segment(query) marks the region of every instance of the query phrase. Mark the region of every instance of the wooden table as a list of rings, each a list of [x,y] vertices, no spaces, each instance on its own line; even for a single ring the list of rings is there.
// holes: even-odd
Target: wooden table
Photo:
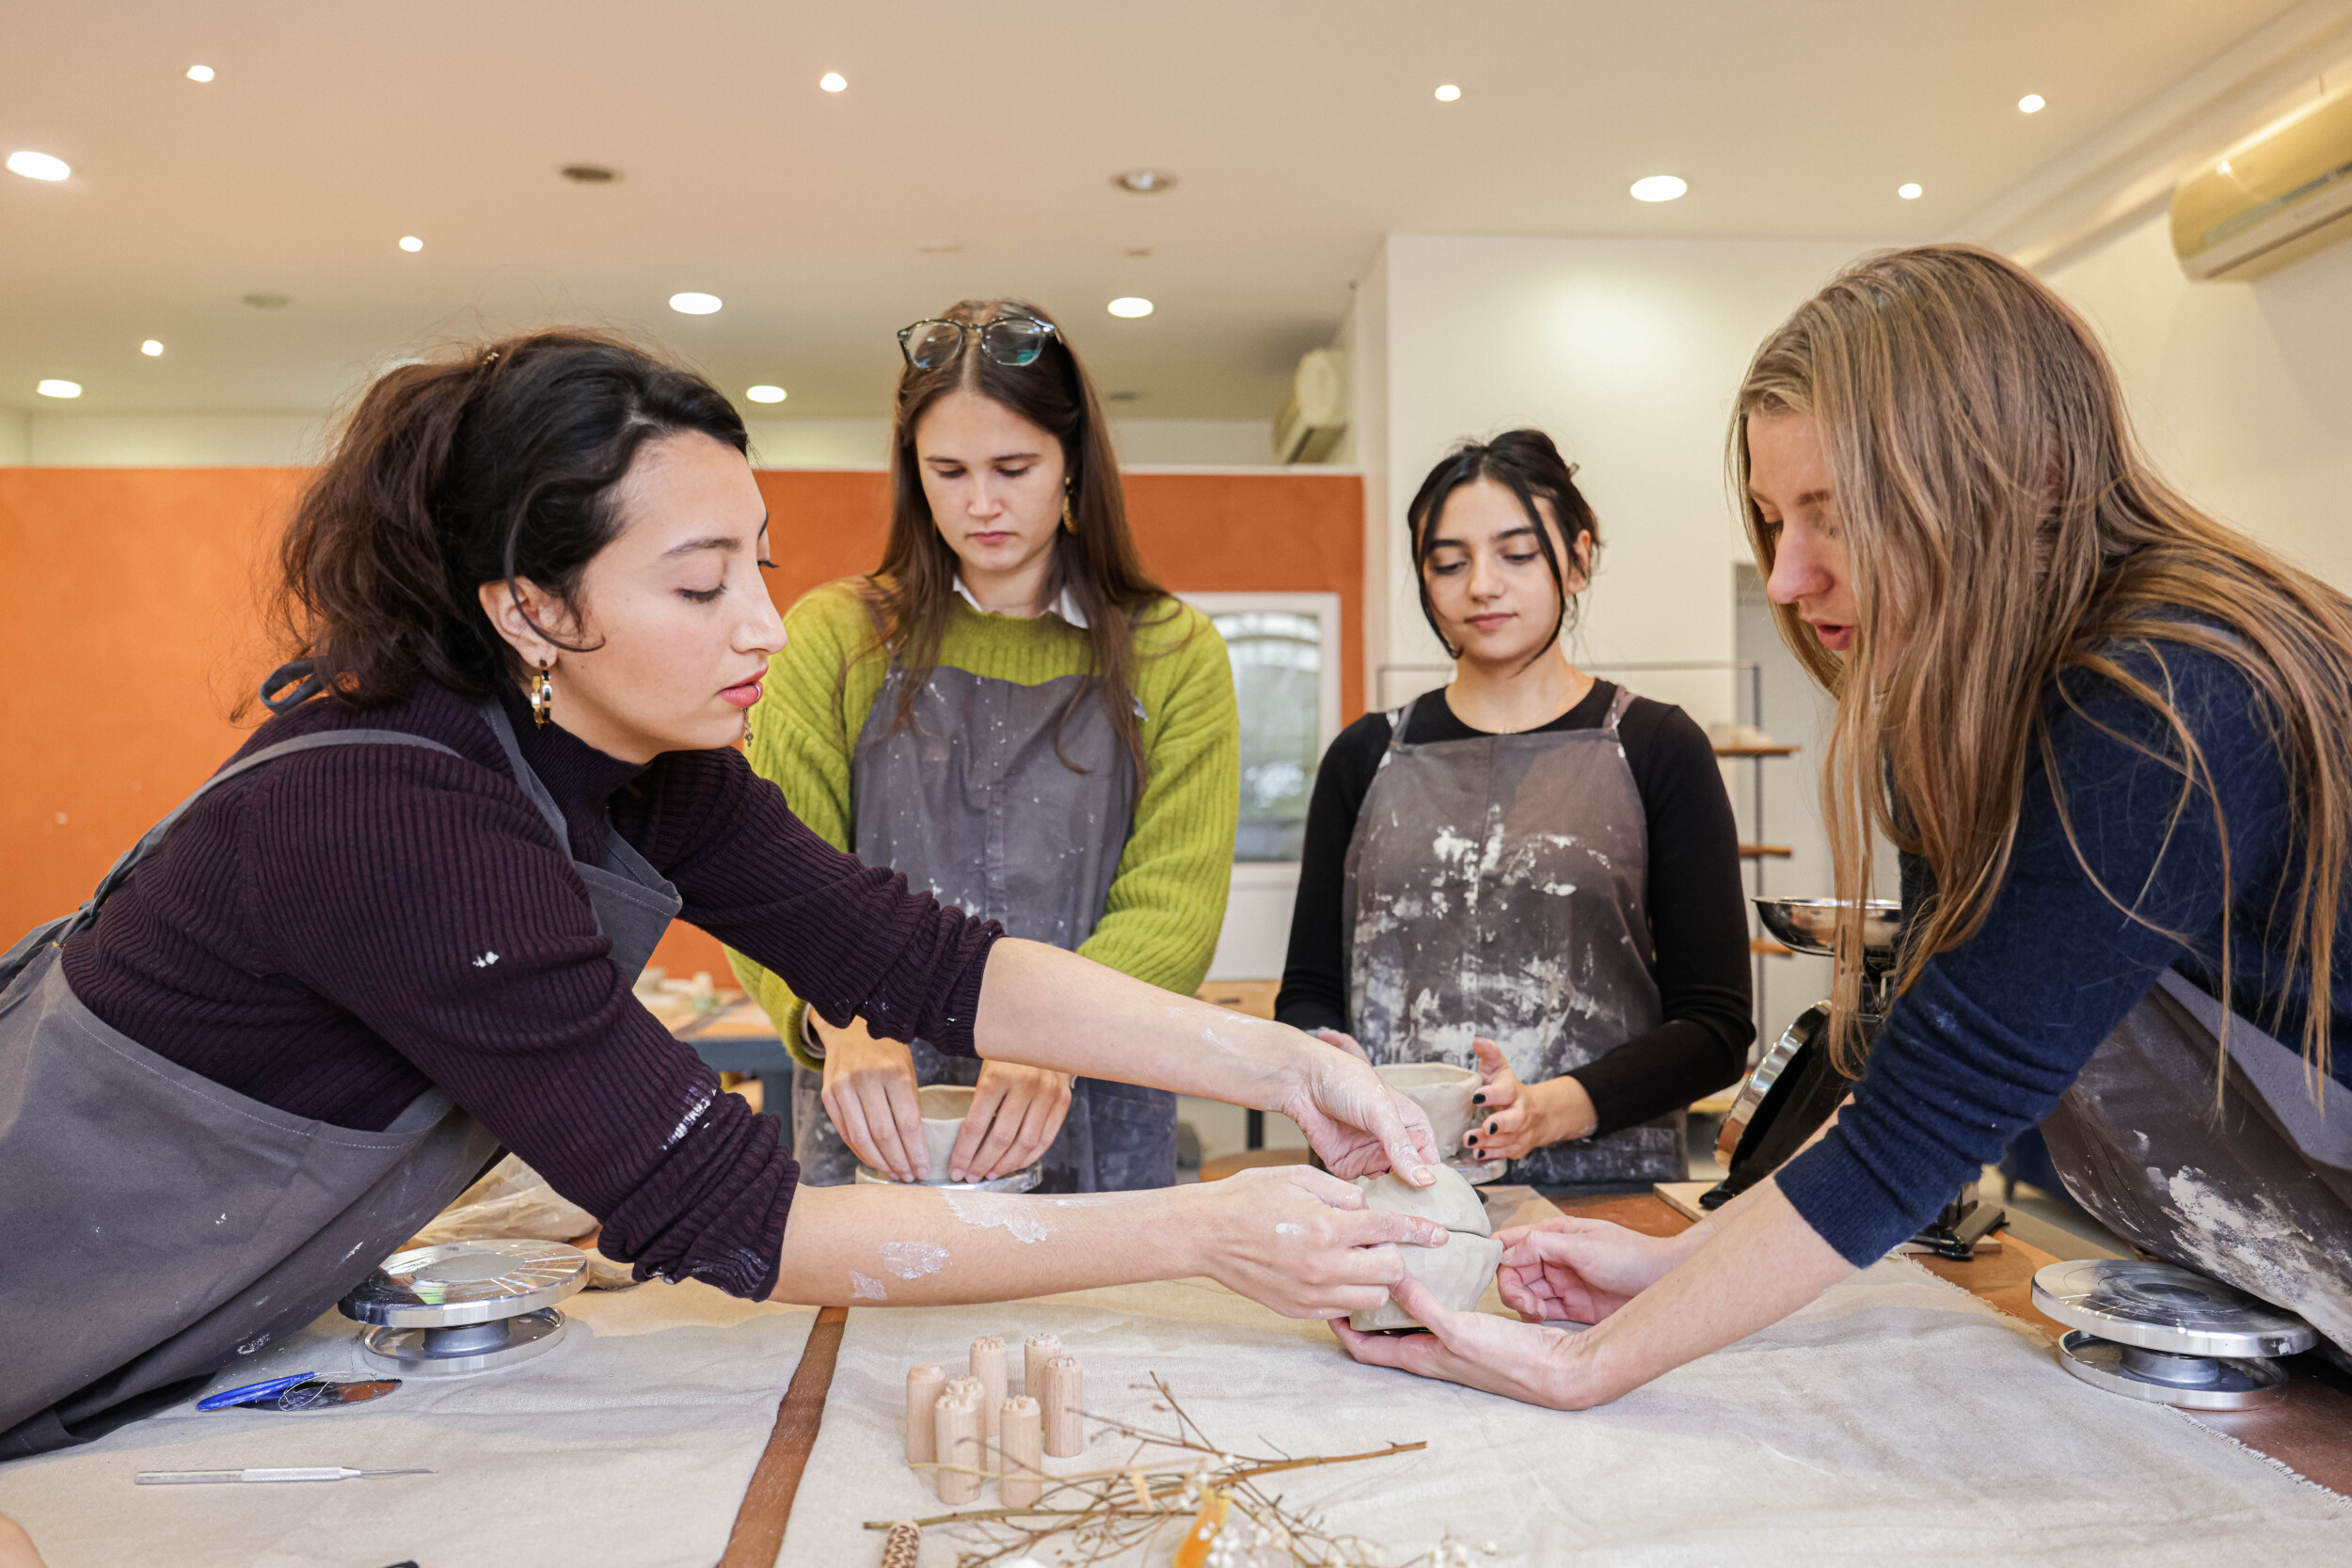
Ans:
[[[740,1508],[721,1568],[773,1568],[797,1489],[819,1429],[848,1309],[829,1307],[820,1312]],[[2265,1406],[2239,1412],[2192,1413],[2191,1419],[2286,1465],[2305,1477],[2341,1494],[2352,1495],[2352,1393],[2306,1370],[2300,1356],[2291,1363],[2290,1384],[2283,1398]],[[1913,1260],[1996,1307],[2056,1335],[2062,1328],[2031,1306],[2031,1275],[2056,1259],[2001,1231],[2001,1248],[1961,1262],[1923,1255]],[[1632,1196],[1556,1200],[1560,1212],[1612,1221],[1645,1234],[1671,1237],[1693,1223],[1653,1195]]]

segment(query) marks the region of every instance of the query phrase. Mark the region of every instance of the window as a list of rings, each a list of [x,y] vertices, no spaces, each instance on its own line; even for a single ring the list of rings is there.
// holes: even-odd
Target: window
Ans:
[[[1339,728],[1339,599],[1332,594],[1229,593],[1179,595],[1209,616],[1228,647],[1235,684],[1240,727],[1240,810],[1235,854],[1238,863],[1295,863],[1300,859],[1307,810],[1319,760]]]

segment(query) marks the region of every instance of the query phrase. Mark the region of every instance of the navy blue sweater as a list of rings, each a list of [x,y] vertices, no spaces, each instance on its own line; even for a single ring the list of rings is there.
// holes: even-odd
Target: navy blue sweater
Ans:
[[[2044,697],[2064,799],[2084,851],[2102,883],[2128,901],[2138,889],[2141,922],[2124,914],[2090,879],[2068,844],[2045,768],[2030,749],[2014,853],[1987,921],[1973,939],[1933,958],[1894,1007],[1849,1107],[1828,1136],[1779,1172],[1778,1184],[1812,1227],[1850,1261],[1861,1266],[1913,1233],[2020,1132],[2047,1116],[2106,1037],[2169,967],[2218,994],[2224,910],[2230,911],[2233,1010],[2296,1045],[2312,1001],[2311,974],[2288,967],[2283,950],[2300,859],[2289,808],[2287,774],[2253,685],[2226,660],[2176,642],[2116,649],[2118,663],[2166,689],[2202,749],[2228,827],[2228,889],[2211,799],[2201,792],[2174,820],[2182,774],[2161,758],[2178,753],[2164,720],[2111,683],[2076,671],[2060,677],[2083,712],[2074,712],[2055,686]],[[2334,1009],[2333,1075],[2352,1083],[2352,986],[2338,980],[2322,1004]],[[2284,989],[2283,1017],[2270,1010]]]

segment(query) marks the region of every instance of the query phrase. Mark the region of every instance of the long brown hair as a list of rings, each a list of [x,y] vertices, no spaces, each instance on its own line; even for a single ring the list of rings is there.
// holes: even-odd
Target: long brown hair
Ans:
[[[933,371],[902,367],[893,409],[891,518],[883,560],[863,587],[876,623],[878,645],[887,647],[905,671],[894,723],[908,723],[916,694],[935,665],[951,607],[960,561],[935,525],[923,487],[914,437],[923,415],[946,393],[964,389],[987,398],[1050,433],[1060,445],[1067,487],[1070,526],[1057,532],[1044,592],[1049,603],[1067,590],[1085,617],[1090,668],[1071,706],[1094,694],[1134,765],[1138,791],[1146,775],[1139,725],[1130,689],[1136,626],[1144,610],[1168,597],[1145,570],[1129,528],[1116,460],[1091,380],[1050,315],[1025,301],[961,300],[939,319],[977,325],[1006,315],[1026,316],[1057,327],[1034,363],[1017,368],[991,360],[969,337],[961,352]]]
[[[1731,477],[1760,568],[1771,574],[1775,541],[1749,493],[1745,421],[1751,414],[1800,413],[1817,421],[1830,468],[1858,612],[1853,643],[1841,663],[1821,647],[1788,605],[1772,608],[1784,641],[1838,704],[1821,784],[1841,911],[1837,950],[1857,957],[1875,837],[1920,858],[1934,880],[1933,897],[1911,915],[1896,982],[1907,990],[1930,958],[1970,939],[2010,869],[2031,747],[2048,777],[2072,849],[2093,879],[2064,798],[2042,697],[2068,669],[2101,677],[2153,711],[2170,735],[2159,756],[2181,781],[2170,821],[2209,809],[2220,842],[2224,921],[2219,964],[2224,1011],[2231,1006],[2229,834],[2208,759],[2164,689],[2118,660],[2119,649],[2178,646],[2230,661],[2256,690],[2287,772],[2300,879],[2278,890],[2290,962],[2268,1016],[2276,1027],[2298,970],[2312,976],[2301,1047],[2316,1090],[2328,1073],[2336,927],[2352,844],[2352,601],[2195,508],[2153,474],[2130,430],[2118,378],[2090,327],[2047,287],[2007,259],[1972,246],[1937,245],[1876,254],[1844,271],[1763,343],[1736,401],[1729,443]],[[1851,1021],[1860,966],[1840,961],[1836,1014]],[[2100,887],[2132,919],[2139,889]],[[1839,1028],[1840,1060],[1851,1062],[1855,1035]]]

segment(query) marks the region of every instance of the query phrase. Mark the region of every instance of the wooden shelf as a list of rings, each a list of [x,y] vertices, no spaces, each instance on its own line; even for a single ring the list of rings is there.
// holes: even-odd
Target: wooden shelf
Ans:
[[[1793,851],[1791,847],[1783,845],[1741,843],[1738,851],[1742,859],[1779,859],[1791,858]]]
[[[1794,744],[1778,744],[1767,746],[1730,746],[1717,744],[1711,749],[1718,757],[1765,757],[1796,755],[1802,748]]]
[[[1752,938],[1749,944],[1752,956],[1781,957],[1794,957],[1793,950],[1779,942],[1769,939]]]

